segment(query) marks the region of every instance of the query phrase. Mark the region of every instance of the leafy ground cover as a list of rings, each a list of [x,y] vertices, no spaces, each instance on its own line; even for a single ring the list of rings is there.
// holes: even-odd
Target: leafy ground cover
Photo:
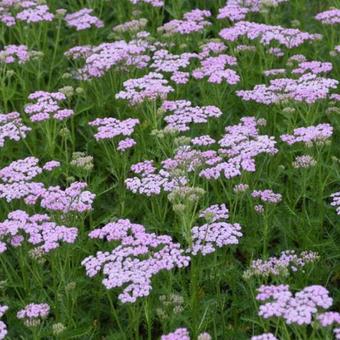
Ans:
[[[340,339],[340,314],[339,217],[340,213],[339,148],[340,2],[336,0],[119,0],[39,1],[1,0],[0,10],[0,339],[156,339],[169,340],[250,339],[254,340],[297,339]]]

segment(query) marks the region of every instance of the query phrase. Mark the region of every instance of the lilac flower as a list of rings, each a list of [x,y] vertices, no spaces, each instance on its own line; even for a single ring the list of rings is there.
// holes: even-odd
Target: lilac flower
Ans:
[[[251,196],[255,198],[258,198],[263,202],[275,204],[279,203],[282,199],[282,195],[277,193],[275,193],[271,190],[269,189],[265,189],[267,190],[256,190],[251,193]]]
[[[305,102],[309,104],[315,103],[317,101],[327,97],[331,89],[336,88],[338,84],[338,81],[334,79],[321,77],[311,73],[307,73],[297,79],[285,78],[274,79],[269,82],[269,85],[256,85],[253,90],[245,90],[237,91],[236,94],[247,102],[252,100],[256,102],[268,105],[288,100],[291,100],[299,102]]]
[[[198,124],[207,123],[209,118],[219,118],[222,114],[221,110],[215,106],[205,106],[201,107],[197,106],[192,106],[192,102],[185,100],[177,100],[175,101],[164,101],[161,107],[164,111],[168,112],[172,112],[172,114],[166,116],[164,120],[167,124],[165,129],[178,131],[180,132],[189,131],[189,124]]]
[[[118,136],[131,136],[134,131],[136,125],[140,123],[138,119],[134,119],[130,118],[122,121],[111,117],[107,118],[98,118],[88,123],[90,124],[88,125],[96,127],[98,131],[95,135],[95,139],[98,141],[101,140],[110,139],[114,138]]]
[[[170,53],[167,49],[160,49],[154,53],[150,67],[156,71],[154,72],[161,72],[174,73],[190,65],[190,59],[197,58],[197,54],[193,53],[185,53],[178,55]]]
[[[53,161],[50,161],[46,163],[45,164],[42,168],[43,170],[47,171],[51,171],[55,169],[56,168],[60,167],[60,165],[61,165],[59,161],[51,160]]]
[[[257,336],[253,336],[252,335],[251,340],[278,340],[277,336],[276,338],[272,333],[263,333],[263,334]]]
[[[6,45],[0,52],[0,62],[5,62],[3,63],[9,64],[16,63],[23,64],[30,60],[31,54],[28,49],[29,48],[25,45]]]
[[[151,278],[159,272],[163,270],[171,270],[177,267],[186,267],[189,263],[189,257],[185,256],[179,244],[173,243],[171,237],[166,235],[159,236],[153,233],[147,233],[142,225],[132,223],[128,220],[121,219],[113,223],[110,223],[101,228],[91,231],[89,237],[95,239],[105,239],[109,242],[114,241],[119,241],[122,243],[110,252],[104,252],[100,251],[94,256],[89,256],[82,261],[82,265],[85,266],[86,272],[89,277],[93,277],[102,271],[104,275],[103,284],[107,289],[124,286],[123,292],[118,297],[122,303],[135,302],[139,297],[148,296],[152,288],[151,283]]]
[[[301,156],[297,156],[295,159],[292,164],[294,168],[307,168],[315,166],[317,162],[316,161],[312,156],[308,155],[303,155]]]
[[[18,141],[25,138],[28,132],[31,131],[31,128],[24,125],[22,121],[18,112],[12,112],[5,114],[0,114],[0,148],[4,146],[5,142],[7,139],[15,141]]]
[[[226,178],[231,178],[240,175],[242,169],[243,170],[253,172],[255,171],[255,157],[261,153],[265,153],[273,155],[277,152],[275,145],[276,143],[273,137],[259,134],[257,127],[258,123],[254,117],[245,117],[241,119],[241,123],[236,125],[225,127],[225,135],[218,142],[221,147],[219,151],[220,155],[227,157],[227,161],[218,161],[213,167],[208,167],[200,172],[200,176],[210,179],[216,179],[220,177],[223,172]]]
[[[297,128],[293,130],[293,134],[285,134],[280,136],[281,140],[290,145],[301,142],[308,146],[314,143],[323,143],[331,137],[333,133],[333,128],[330,124],[324,123],[326,124],[321,124],[314,126],[305,127]]]
[[[340,313],[338,312],[324,312],[326,313],[319,314],[317,317],[317,319],[320,323],[322,327],[327,327],[333,324],[340,324]]]
[[[201,135],[203,136],[196,137],[191,139],[191,143],[194,145],[205,146],[211,145],[216,143],[216,140],[211,137],[208,135]]]
[[[321,12],[315,16],[315,19],[321,22],[321,23],[331,25],[340,24],[340,9],[332,9],[322,12]]]
[[[6,324],[2,321],[0,319],[0,340],[5,339],[6,336],[8,332],[7,333],[7,328]],[[8,309],[8,306],[4,305],[0,305],[0,318],[2,318],[2,317]]]
[[[162,335],[161,338],[161,340],[190,340],[190,336],[188,330],[185,328],[178,328],[177,330],[173,332],[166,335]]]
[[[205,27],[206,27],[212,24],[205,19],[211,16],[211,12],[207,10],[194,9],[192,11],[185,13],[182,20],[175,19],[168,22],[159,28],[160,31],[164,31],[166,34],[171,35],[177,33],[184,35],[192,33],[197,32],[203,31]]]
[[[340,215],[340,192],[336,192],[330,195],[332,196],[330,196],[332,199],[331,206],[335,207],[336,209],[337,215]]]
[[[74,111],[70,109],[63,109],[59,106],[59,102],[66,100],[65,94],[58,92],[53,92],[51,93],[43,91],[37,91],[29,95],[28,99],[35,101],[35,103],[27,104],[24,110],[29,116],[32,122],[38,122],[47,120],[53,118],[57,120],[63,120],[73,115]]]
[[[321,286],[315,285],[306,287],[294,295],[289,291],[289,286],[285,285],[281,285],[277,286],[273,285],[268,286],[262,285],[258,290],[259,293],[256,298],[259,301],[264,302],[264,304],[260,306],[259,315],[266,319],[273,317],[282,317],[287,324],[299,324],[297,325],[311,324],[313,316],[318,312],[318,308],[327,309],[333,304],[333,301],[329,294],[328,290]],[[270,303],[266,301],[270,299]]]
[[[41,199],[40,206],[55,211],[60,211],[64,213],[73,212],[84,212],[92,209],[92,205],[95,195],[85,190],[88,184],[81,182],[75,182],[63,191],[59,186],[53,186],[46,188],[44,183],[31,181],[44,171],[52,171],[55,167],[59,166],[59,162],[53,161],[46,163],[43,168],[38,165],[39,160],[34,157],[27,157],[27,158],[15,161],[8,166],[0,169],[0,178],[3,183],[0,183],[0,198],[4,198],[9,202],[15,199],[24,199],[25,203],[31,205],[36,204],[39,199]]]
[[[117,150],[123,152],[131,148],[136,145],[136,143],[134,139],[130,138],[126,138],[126,139],[120,141],[118,144]]]
[[[228,179],[240,175],[242,170],[253,172],[256,170],[255,157],[262,153],[273,155],[277,152],[274,138],[264,135],[260,135],[257,128],[258,122],[254,117],[243,117],[240,124],[226,127],[225,134],[219,141],[220,148],[218,153],[214,150],[203,151],[194,149],[188,145],[182,146],[176,150],[174,157],[163,161],[160,171],[153,168],[152,172],[144,173],[140,173],[138,177],[129,178],[125,180],[126,187],[133,192],[148,195],[148,196],[160,194],[163,190],[168,192],[186,186],[190,181],[188,175],[193,172],[198,172],[199,177],[210,179],[217,179],[223,174]]]
[[[67,14],[65,17],[65,21],[66,21],[68,26],[76,28],[77,31],[84,30],[92,27],[93,26],[99,28],[103,27],[104,25],[103,21],[92,15],[93,9],[83,8],[82,9],[78,11],[71,14]]]
[[[237,63],[236,58],[232,56],[225,54],[219,54],[221,55],[206,58],[201,61],[201,67],[194,70],[192,74],[195,79],[202,79],[206,77],[208,78],[208,82],[220,84],[224,81],[229,85],[233,85],[237,84],[240,80],[239,75],[233,70],[227,67],[229,65],[236,65]]]
[[[163,75],[159,73],[151,72],[143,77],[128,80],[123,83],[124,90],[116,94],[116,99],[123,99],[128,101],[132,105],[140,104],[146,100],[150,101],[154,101],[158,98],[165,99],[169,93],[175,91],[172,87],[168,85],[168,81],[164,79]]]
[[[54,15],[53,14],[49,12],[49,9],[47,5],[41,5],[36,1],[23,1],[22,4],[23,10],[19,12],[16,16],[17,19],[24,22],[28,23],[49,22],[53,20],[54,19]]]
[[[293,69],[292,72],[293,74],[297,74],[310,73],[315,74],[326,73],[331,72],[333,68],[332,63],[328,62],[312,61],[304,61],[299,63],[297,68]]]
[[[135,38],[129,42],[122,40],[111,43],[103,43],[95,47],[89,46],[77,46],[64,53],[66,56],[72,59],[85,59],[85,63],[83,67],[77,70],[77,77],[84,80],[101,77],[114,66],[121,68],[123,67],[132,66],[139,68],[145,68],[150,60],[150,56],[146,54],[155,48],[151,43],[146,40],[147,36],[143,35],[143,32],[139,32]]]
[[[45,303],[37,304],[31,303],[26,306],[22,309],[17,312],[17,318],[23,320],[25,324],[26,325],[30,327],[36,326],[40,324],[41,320],[45,319],[49,315],[50,309],[49,305]]]
[[[0,169],[0,178],[3,182],[8,183],[18,182],[25,181],[29,181],[41,173],[42,173],[42,169],[38,165],[39,160],[34,157],[27,157],[27,158],[14,161],[8,166],[4,167],[5,168]]]
[[[191,236],[192,246],[187,250],[194,256],[200,253],[204,256],[216,251],[216,248],[220,248],[224,246],[239,243],[238,239],[242,236],[240,224],[230,224],[225,222],[229,216],[228,210],[224,204],[220,205],[213,205],[202,211],[199,216],[204,218],[209,222],[200,226],[194,226],[191,231]]]
[[[179,85],[188,83],[190,75],[190,73],[188,72],[175,71],[170,78],[172,81]]]
[[[304,267],[308,264],[316,262],[319,258],[318,253],[310,251],[305,251],[297,254],[292,250],[288,250],[281,252],[280,257],[270,257],[269,259],[265,260],[260,259],[252,261],[249,269],[244,272],[244,277],[249,278],[255,276],[263,277],[285,275],[289,275],[289,271],[296,272]]]
[[[17,210],[8,214],[8,218],[4,221],[0,223],[0,253],[3,253],[7,249],[8,245],[15,247],[19,247],[24,241],[26,239],[28,243],[32,244],[35,248],[37,250],[47,253],[59,247],[61,242],[74,243],[77,237],[78,232],[77,228],[71,228],[57,225],[56,223],[51,221],[49,215],[37,214],[30,216],[25,212],[21,210]]]
[[[73,182],[69,187],[64,190],[61,189],[60,186],[50,186],[42,193],[41,198],[41,207],[54,211],[59,211],[65,213],[73,212],[77,212],[81,213],[92,210],[92,205],[96,195],[86,190],[87,184],[83,182]]]
[[[297,47],[302,44],[306,41],[312,41],[320,39],[322,35],[316,34],[312,34],[295,29],[291,29],[280,26],[275,26],[245,21],[238,21],[234,26],[227,28],[222,29],[219,34],[222,38],[228,41],[234,41],[243,36],[251,40],[259,38],[261,43],[265,45],[269,45],[273,41],[274,41],[288,48],[292,48]]]
[[[219,9],[219,13],[217,17],[219,19],[228,19],[232,21],[236,21],[245,20],[246,14],[260,12],[262,8],[271,6],[274,7],[283,2],[287,2],[289,0],[227,0],[226,5],[222,8]]]
[[[225,204],[216,204],[207,208],[200,212],[199,217],[204,218],[209,222],[216,222],[220,220],[227,220],[229,217],[229,211],[226,206]]]

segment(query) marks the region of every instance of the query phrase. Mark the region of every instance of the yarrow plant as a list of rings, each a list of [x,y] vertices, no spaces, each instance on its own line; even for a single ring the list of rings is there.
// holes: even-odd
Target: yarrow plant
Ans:
[[[0,50],[0,62],[3,62],[7,64],[14,64],[12,63],[24,64],[30,60],[31,56],[31,54],[26,45],[8,45],[3,48],[5,49]]]
[[[331,25],[333,25],[340,24],[340,9],[331,9],[326,11],[318,13],[314,18],[324,24]]]
[[[44,303],[39,304],[31,303],[26,306],[22,309],[17,312],[17,318],[23,321],[26,326],[29,327],[34,327],[38,326],[41,322],[43,320],[47,318],[50,312],[50,307],[48,304]]]
[[[240,224],[231,224],[226,222],[229,216],[228,210],[224,204],[221,205],[213,205],[201,212],[199,217],[205,218],[208,223],[198,226],[193,227],[191,232],[192,246],[190,249],[192,255],[200,254],[205,255],[215,252],[216,248],[220,248],[225,246],[239,243],[238,239],[242,236]]]
[[[31,122],[39,122],[47,120],[52,118],[58,120],[63,120],[68,118],[74,114],[74,111],[71,109],[64,109],[60,107],[60,102],[66,100],[66,95],[60,92],[55,92],[51,93],[43,91],[37,91],[29,95],[28,99],[36,102],[25,106],[25,113],[29,115]]]
[[[30,216],[25,212],[21,210],[17,210],[8,214],[8,218],[4,221],[0,223],[0,253],[4,253],[10,244],[13,247],[19,247],[27,238],[27,242],[33,245],[36,251],[40,251],[43,253],[47,253],[60,246],[60,242],[74,243],[77,237],[78,232],[77,228],[71,228],[63,226],[59,226],[54,222],[52,222],[49,216],[45,214],[37,214]]]
[[[93,26],[99,28],[103,27],[104,25],[103,21],[92,15],[93,9],[84,8],[79,11],[69,14],[68,13],[65,17],[65,22],[66,20],[68,26],[76,28],[77,31],[84,30],[92,27]]]
[[[17,142],[25,138],[28,132],[32,129],[23,123],[19,113],[17,112],[12,112],[5,114],[0,114],[0,147],[4,147],[5,141],[8,140],[12,140]]]
[[[7,333],[7,328],[6,324],[2,321],[0,319],[0,339],[5,339],[6,336],[8,332]],[[0,318],[2,318],[5,313],[8,309],[8,306],[4,305],[0,305]]]
[[[305,340],[340,339],[338,272],[337,225],[340,213],[338,132],[340,112],[339,65],[340,45],[338,0],[226,0],[222,1],[140,0],[92,1],[0,0],[0,339],[53,339],[57,338],[210,340],[214,339]]]
[[[116,99],[123,99],[128,101],[130,105],[134,105],[143,103],[145,101],[153,101],[158,98],[162,99],[166,99],[169,93],[173,92],[174,90],[168,83],[168,82],[163,75],[159,73],[152,72],[141,78],[131,79],[124,82],[124,90],[116,94]]]
[[[151,278],[162,270],[169,270],[188,266],[190,258],[186,256],[178,243],[174,243],[169,235],[157,235],[153,233],[147,233],[142,225],[132,223],[128,220],[121,219],[116,222],[107,224],[103,228],[92,230],[88,236],[92,239],[101,239],[110,242],[119,240],[121,244],[111,251],[104,252],[100,251],[94,256],[87,257],[82,262],[88,276],[93,277],[102,271],[104,275],[103,284],[107,289],[124,286],[123,293],[119,294],[119,300],[124,303],[129,303],[134,302],[140,297],[148,296],[152,288],[151,283]]]

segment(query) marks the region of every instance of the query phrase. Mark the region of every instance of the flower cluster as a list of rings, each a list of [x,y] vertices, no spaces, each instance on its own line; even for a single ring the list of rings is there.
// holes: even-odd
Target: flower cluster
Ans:
[[[17,312],[17,318],[23,320],[26,326],[31,327],[38,326],[44,318],[45,319],[49,315],[50,311],[50,307],[49,305],[45,303],[37,304],[31,303],[26,306],[22,309]]]
[[[18,112],[12,112],[7,114],[0,114],[0,147],[3,147],[7,139],[9,140],[18,141],[26,137],[27,133],[32,129],[24,125],[22,121]]]
[[[197,54],[193,53],[183,53],[179,55],[173,54],[168,51],[169,50],[164,49],[160,49],[154,53],[150,67],[157,72],[163,72],[172,74],[171,79],[178,84],[185,84],[189,79],[189,73],[180,70],[189,66],[190,62],[193,58],[197,58]]]
[[[60,246],[60,242],[73,243],[75,242],[78,232],[77,228],[71,228],[57,225],[56,223],[51,221],[49,216],[45,214],[37,214],[30,216],[25,212],[21,210],[17,210],[8,214],[8,218],[4,221],[0,223],[0,254],[7,250],[8,245],[15,247],[21,246],[25,239],[36,248],[35,250],[47,253],[54,249],[58,248]]]
[[[322,144],[326,141],[332,136],[333,132],[333,128],[329,123],[320,124],[315,126],[302,127],[294,129],[292,134],[285,134],[280,136],[281,140],[290,145],[297,143],[303,143],[308,146],[312,145],[314,143]]]
[[[331,205],[335,207],[336,209],[337,214],[340,215],[340,192],[336,192],[331,195],[332,200]]]
[[[68,26],[76,28],[77,31],[84,30],[93,27],[93,26],[99,28],[103,27],[104,25],[103,21],[92,15],[90,14],[94,11],[92,9],[84,8],[82,8],[82,9],[76,12],[69,14],[65,15],[65,20]]]
[[[23,9],[23,10],[19,12],[16,16],[17,19],[24,22],[29,23],[49,22],[53,20],[54,19],[54,15],[50,12],[48,6],[46,5],[40,5],[38,0],[35,0],[31,1],[18,1]]]
[[[129,79],[123,83],[124,90],[116,94],[116,99],[123,99],[128,101],[132,105],[140,104],[146,101],[153,101],[158,98],[165,99],[169,93],[174,91],[162,74],[153,72],[150,73],[140,78]]]
[[[132,223],[128,220],[121,219],[113,223],[110,223],[101,228],[91,231],[89,237],[93,239],[105,239],[110,242],[119,240],[121,244],[115,248],[110,252],[104,252],[100,251],[94,256],[89,256],[82,261],[82,265],[86,267],[86,272],[89,277],[93,277],[102,271],[105,277],[102,282],[107,289],[124,286],[123,292],[118,297],[123,303],[134,302],[140,297],[149,295],[152,288],[151,283],[152,277],[163,270],[171,270],[176,267],[180,268],[188,265],[190,260],[184,253],[179,244],[173,242],[170,236],[164,235],[159,236],[153,233],[147,233],[142,225]]]
[[[150,60],[150,57],[147,53],[155,48],[151,43],[147,41],[148,34],[144,34],[147,32],[139,32],[136,37],[137,38],[127,42],[123,40],[107,43],[103,43],[97,46],[77,46],[72,48],[65,53],[66,56],[74,60],[85,59],[84,66],[76,70],[76,77],[84,80],[101,77],[114,66],[121,67],[133,66],[139,68],[145,68]]]
[[[28,49],[29,48],[25,45],[7,45],[1,50],[0,51],[0,62],[5,62],[3,63],[9,64],[16,63],[23,64],[30,60],[31,54]]]
[[[0,320],[0,340],[5,339],[6,336],[8,332],[7,333],[7,328],[6,324],[2,321]],[[4,305],[0,305],[0,319],[2,318],[2,317],[8,309],[8,306]]]
[[[294,250],[287,250],[283,251],[279,257],[271,257],[266,260],[259,259],[252,262],[249,269],[244,272],[244,277],[248,279],[254,276],[265,277],[272,276],[289,275],[289,272],[296,272],[304,267],[308,264],[316,262],[319,258],[318,253],[310,251],[306,251],[296,254]]]
[[[8,202],[17,199],[24,199],[25,203],[29,205],[34,205],[41,198],[40,206],[53,211],[59,211],[64,213],[73,212],[84,212],[92,209],[92,204],[96,195],[86,190],[87,184],[83,182],[73,182],[69,187],[64,190],[57,186],[45,187],[45,183],[32,181],[44,171],[50,171],[61,164],[55,161],[48,162],[42,167],[38,166],[39,160],[34,157],[27,157],[27,158],[14,161],[6,167],[0,169],[0,178],[3,183],[0,183],[0,198],[4,198]]]
[[[53,92],[37,91],[29,95],[28,99],[36,102],[27,104],[24,110],[29,116],[32,122],[39,122],[51,119],[53,118],[57,120],[63,120],[68,118],[74,114],[74,111],[70,109],[64,109],[60,107],[59,103],[67,99],[64,93],[58,92]]]
[[[205,106],[201,107],[197,106],[192,106],[192,102],[185,100],[176,100],[174,101],[164,101],[161,107],[161,109],[167,112],[173,113],[165,116],[164,120],[167,124],[165,130],[176,131],[182,132],[190,129],[189,125],[193,123],[194,124],[198,124],[207,123],[209,118],[219,118],[222,114],[221,110],[215,106]]]
[[[228,41],[235,41],[241,37],[245,37],[251,40],[259,39],[263,45],[270,45],[271,42],[274,41],[290,49],[291,48],[298,47],[306,41],[312,41],[317,40],[321,38],[321,34],[313,34],[301,31],[297,29],[285,28],[281,26],[275,26],[245,21],[238,21],[234,26],[227,28],[222,29],[219,34],[224,39]]]
[[[208,82],[212,83],[221,84],[224,80],[228,85],[233,85],[237,84],[240,80],[239,75],[233,70],[228,67],[230,65],[236,65],[237,63],[236,58],[232,56],[225,54],[221,54],[217,56],[210,56],[205,58],[201,60],[201,64],[199,68],[195,69],[192,74],[195,79],[199,79],[208,78]]]
[[[177,330],[173,332],[166,335],[162,335],[161,338],[161,340],[190,340],[190,336],[188,330],[185,328],[178,328]]]
[[[291,293],[288,285],[268,285],[262,285],[258,290],[257,300],[263,302],[259,309],[259,315],[266,319],[273,317],[280,317],[284,319],[287,324],[307,325],[313,323],[313,317],[319,310],[319,308],[326,309],[332,306],[333,300],[329,295],[328,290],[322,286],[316,285],[306,287],[294,295]]]
[[[336,88],[339,82],[337,80],[330,78],[320,77],[315,74],[307,73],[297,79],[289,78],[272,79],[269,83],[269,85],[260,84],[255,86],[253,90],[241,90],[235,93],[245,101],[253,101],[264,104],[269,105],[289,100],[300,102],[305,102],[309,104],[315,103],[317,101],[326,98],[329,94],[330,90]]]
[[[255,157],[263,153],[272,155],[278,152],[275,146],[276,143],[273,137],[265,135],[260,135],[257,126],[260,123],[253,117],[243,117],[240,123],[236,125],[225,127],[225,134],[219,141],[220,149],[219,151],[220,155],[226,157],[225,161],[222,157],[213,164],[200,172],[200,176],[209,179],[217,179],[223,173],[226,178],[231,178],[240,175],[241,170],[252,172],[256,171]]]
[[[14,26],[16,23],[16,19],[23,22],[30,23],[49,22],[53,20],[54,16],[53,14],[49,12],[49,9],[47,5],[41,4],[39,0],[22,1],[20,0],[3,0],[0,4],[0,21],[7,26]]]
[[[278,193],[274,193],[272,190],[268,189],[264,190],[256,190],[251,193],[251,195],[252,197],[260,199],[263,202],[275,204],[279,203],[282,199],[282,195]]]
[[[317,14],[315,17],[315,19],[321,22],[321,23],[331,25],[340,24],[340,9],[331,9]]]
[[[131,136],[134,131],[135,127],[140,123],[138,119],[133,119],[131,118],[121,121],[115,118],[110,117],[108,118],[98,118],[93,121],[89,122],[89,125],[97,128],[97,133],[95,134],[95,138],[98,142],[100,140],[111,139],[120,136],[126,137]]]
[[[44,208],[53,211],[58,211],[63,213],[76,212],[81,213],[86,212],[92,210],[92,205],[96,195],[85,189],[87,188],[87,184],[84,182],[73,182],[70,186],[63,190],[58,186],[51,186],[44,190],[43,194],[41,196],[41,200],[40,205]]]
[[[205,19],[211,16],[210,11],[206,10],[195,9],[191,11],[186,13],[185,13],[182,20],[175,19],[168,22],[159,28],[160,31],[164,31],[166,34],[171,35],[177,33],[184,35],[189,34],[195,32],[199,32],[211,24],[211,23]]]
[[[260,12],[262,8],[271,7],[275,7],[283,2],[287,2],[289,0],[228,0],[225,6],[219,9],[219,12],[217,18],[220,19],[228,19],[233,22],[243,20],[245,19],[248,13],[253,13]]]
[[[332,63],[328,62],[314,61],[303,61],[299,63],[297,68],[293,69],[292,72],[294,74],[299,74],[310,73],[315,74],[326,73],[331,72],[333,68]]]
[[[216,248],[220,248],[225,246],[239,243],[239,238],[242,237],[241,227],[238,223],[232,224],[226,222],[229,216],[228,210],[224,204],[219,205],[213,205],[201,212],[199,217],[203,217],[209,222],[200,226],[194,226],[191,231],[192,246],[189,250],[191,254],[195,256],[200,253],[205,256],[216,251]]]

